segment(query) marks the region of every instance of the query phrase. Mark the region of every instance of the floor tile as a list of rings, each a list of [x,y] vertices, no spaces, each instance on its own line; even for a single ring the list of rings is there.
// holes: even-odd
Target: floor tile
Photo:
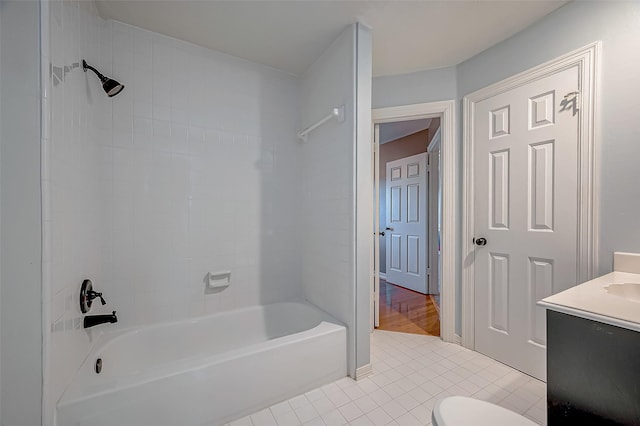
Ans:
[[[417,418],[412,415],[411,413],[407,412],[395,420],[399,423],[404,426],[424,426],[424,423],[420,422]]]
[[[316,401],[317,400],[325,396],[324,392],[319,388],[313,390],[306,393],[305,395],[310,402]]]
[[[277,426],[277,423],[270,410],[271,409],[265,409],[250,416],[253,425],[268,426]]]
[[[382,405],[382,409],[394,419],[396,419],[406,412],[406,411],[399,403],[394,400],[386,403],[387,404]]]
[[[303,406],[311,404],[309,403],[311,402],[307,399],[305,395],[300,395],[290,399],[289,402],[290,406],[294,409],[299,408]]]
[[[307,422],[319,416],[318,411],[310,404],[298,408],[294,410],[300,421],[303,423]]]
[[[321,415],[322,420],[324,421],[326,425],[331,426],[339,426],[347,424],[346,420],[338,410],[339,409],[335,409]]]
[[[305,425],[324,426],[361,425],[366,426],[399,425],[403,426],[420,425],[431,425],[431,413],[437,401],[451,395],[466,395],[506,407],[542,425],[546,425],[546,384],[483,355],[454,344],[445,343],[437,337],[376,330],[371,337],[371,355],[373,374],[367,378],[359,381],[344,378],[300,395],[244,418],[231,422],[231,426]]]
[[[365,413],[353,402],[349,402],[351,403],[346,404],[339,408],[339,410],[343,416],[347,421],[352,421],[359,417]]]
[[[328,393],[327,394],[327,398],[337,407],[339,407],[346,404],[350,402],[351,400],[347,395],[345,392],[340,389],[340,390],[335,391]]]
[[[420,405],[410,411],[411,414],[416,418],[423,424],[431,423],[432,407],[428,407],[424,405]]]
[[[392,421],[392,417],[387,414],[380,406],[369,413],[368,412],[367,417],[374,425],[379,426],[386,425]]]
[[[392,400],[392,398],[383,390],[385,389],[378,389],[370,393],[370,397],[379,405],[381,405],[388,402]]]
[[[326,424],[322,419],[321,417],[317,417],[305,423],[304,422],[303,426],[326,426]]]
[[[368,395],[364,395],[364,396],[354,401],[357,406],[364,412],[362,413],[367,413],[379,407],[377,403],[369,396]]]
[[[312,404],[316,409],[320,415],[321,415],[335,409],[336,408],[334,404],[325,396],[323,396],[323,397],[319,399],[312,402]]]
[[[292,408],[288,402],[289,401],[284,401],[282,402],[274,405],[270,407],[270,409],[274,417],[278,418],[277,417],[289,412],[292,412]]]
[[[274,416],[278,426],[298,426],[302,424],[294,411],[289,411],[277,416]]]
[[[363,416],[357,418],[350,422],[349,425],[354,426],[375,426],[367,417],[363,415]]]

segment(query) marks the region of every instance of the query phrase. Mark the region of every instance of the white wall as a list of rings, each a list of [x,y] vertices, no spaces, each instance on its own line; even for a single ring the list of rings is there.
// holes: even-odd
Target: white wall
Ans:
[[[307,143],[301,146],[302,154],[299,162],[304,165],[304,172],[301,176],[303,196],[301,210],[303,238],[302,255],[304,295],[306,299],[328,312],[348,326],[348,372],[354,371],[355,343],[355,293],[354,222],[353,201],[355,194],[354,186],[355,82],[354,58],[355,54],[355,31],[351,26],[343,32],[302,77],[300,96],[300,128],[305,128],[328,114],[333,107],[345,105],[345,122],[332,120],[312,132]]]
[[[372,209],[373,205],[372,180],[373,174],[372,165],[373,161],[372,144],[371,112],[372,96],[372,34],[371,29],[359,23],[355,23],[355,47],[356,55],[354,59],[355,73],[355,118],[355,160],[353,168],[356,196],[354,201],[355,215],[355,237],[357,244],[355,248],[355,269],[356,275],[355,286],[356,302],[355,306],[356,332],[356,356],[355,360],[356,378],[369,374],[370,370],[371,292],[373,283],[371,273],[373,269],[373,243],[372,239],[373,221]],[[357,209],[357,206],[368,206],[372,208]]]
[[[356,255],[356,224],[355,205],[357,176],[355,167],[357,118],[358,110],[357,94],[358,35],[363,32],[360,40],[367,44],[367,30],[356,24],[345,30],[302,77],[300,127],[307,127],[328,114],[333,107],[345,105],[345,119],[343,123],[333,120],[313,131],[309,136],[308,142],[301,146],[302,154],[300,162],[304,167],[301,177],[303,198],[301,211],[303,239],[303,272],[304,294],[307,299],[347,325],[348,331],[349,372],[353,376],[356,366]],[[364,96],[361,107],[368,106],[366,89],[362,87],[360,95]],[[365,299],[367,305],[365,322],[368,328],[368,295]],[[360,53],[366,58],[367,50],[366,44]],[[370,127],[370,108],[366,125]],[[361,70],[366,78],[366,64]],[[368,347],[366,353],[366,364],[368,360]],[[370,147],[370,137],[366,143]],[[366,111],[359,111],[366,116]]]
[[[0,218],[0,261],[1,305],[0,330],[1,366],[0,425],[39,425],[41,421],[42,337],[41,233],[40,172],[40,94],[39,3],[34,1],[1,1],[0,6],[0,90],[2,94],[0,101],[0,172]]]
[[[450,67],[416,72],[407,74],[377,77],[373,79],[372,98],[372,107],[377,108],[456,99],[456,67]]]
[[[640,227],[637,222],[640,209],[640,169],[636,163],[640,155],[640,130],[636,124],[640,109],[640,102],[637,95],[640,91],[640,60],[637,52],[640,41],[640,2],[572,2],[556,11],[538,23],[463,63],[458,66],[458,85],[460,98],[468,93],[561,55],[597,40],[602,40],[601,96],[598,105],[601,114],[599,122],[601,135],[598,155],[600,163],[600,191],[599,273],[611,272],[613,251],[640,252]]]

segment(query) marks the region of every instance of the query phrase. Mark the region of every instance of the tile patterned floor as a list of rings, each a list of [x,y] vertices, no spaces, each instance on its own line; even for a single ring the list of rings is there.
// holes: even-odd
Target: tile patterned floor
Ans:
[[[402,426],[431,425],[431,410],[438,400],[450,395],[465,395],[495,403],[523,415],[540,424],[546,425],[546,385],[541,382],[476,352],[471,351],[454,344],[444,343],[437,337],[376,330],[372,335],[371,343],[373,375],[357,382],[349,378],[344,378],[233,422],[229,426],[350,425],[398,425]]]

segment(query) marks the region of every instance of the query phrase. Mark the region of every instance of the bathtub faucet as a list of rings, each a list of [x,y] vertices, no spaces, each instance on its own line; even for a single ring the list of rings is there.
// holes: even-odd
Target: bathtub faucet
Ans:
[[[116,315],[116,311],[113,311],[112,314],[98,315],[88,315],[84,317],[84,328],[88,328],[104,323],[116,323],[118,320]]]

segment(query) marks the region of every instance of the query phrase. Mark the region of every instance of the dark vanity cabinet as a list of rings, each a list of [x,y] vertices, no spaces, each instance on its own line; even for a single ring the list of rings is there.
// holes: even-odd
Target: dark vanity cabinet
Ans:
[[[547,309],[547,394],[548,426],[566,425],[640,425],[640,332]]]

